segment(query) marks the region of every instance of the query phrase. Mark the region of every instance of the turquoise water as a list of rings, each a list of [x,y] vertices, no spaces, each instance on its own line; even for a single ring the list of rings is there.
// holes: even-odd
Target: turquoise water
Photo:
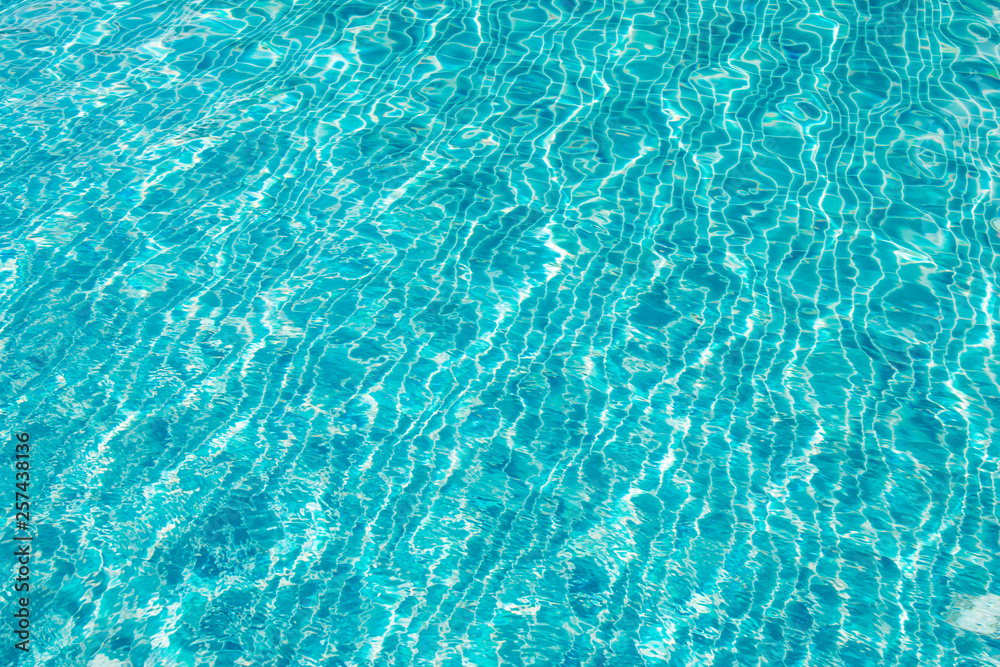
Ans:
[[[0,425],[32,434],[32,652],[13,649],[13,509],[4,514],[2,663],[49,666],[389,666],[1000,665],[1000,523],[998,517],[1000,146],[1000,6],[994,2],[656,2],[300,2],[7,1],[0,12]],[[14,470],[5,465],[0,482],[12,501]]]

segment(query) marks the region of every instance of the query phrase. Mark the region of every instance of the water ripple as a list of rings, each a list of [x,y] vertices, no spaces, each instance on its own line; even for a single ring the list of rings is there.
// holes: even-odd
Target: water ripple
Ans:
[[[1000,319],[997,272],[1000,31],[992,3],[748,2],[293,2],[288,0],[56,3],[15,0],[0,9],[0,148],[0,415],[7,426],[30,431],[36,447],[37,576],[31,665],[1000,665],[996,324]]]

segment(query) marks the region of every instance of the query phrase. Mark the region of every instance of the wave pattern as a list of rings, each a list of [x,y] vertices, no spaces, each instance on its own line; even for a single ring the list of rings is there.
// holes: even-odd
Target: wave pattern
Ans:
[[[19,665],[595,665],[1000,665],[998,537],[997,237],[1000,232],[1000,6],[988,0],[937,3],[824,0],[390,2],[14,0],[0,8],[0,233],[0,421],[36,442],[37,568],[34,652]]]

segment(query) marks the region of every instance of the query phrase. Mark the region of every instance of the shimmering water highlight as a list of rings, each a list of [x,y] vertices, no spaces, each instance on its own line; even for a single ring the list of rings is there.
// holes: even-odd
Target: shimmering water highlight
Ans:
[[[0,8],[0,425],[32,433],[36,540],[32,654],[1,646],[5,665],[469,666],[1000,666],[997,373],[1000,105],[1000,5],[984,0],[874,2],[866,0],[429,2],[11,0]],[[2,584],[5,605],[13,604],[13,570]]]

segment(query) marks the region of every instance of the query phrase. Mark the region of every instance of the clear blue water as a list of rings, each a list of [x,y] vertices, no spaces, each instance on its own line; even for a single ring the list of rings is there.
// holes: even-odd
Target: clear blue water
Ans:
[[[32,433],[35,550],[31,654],[20,654],[5,628],[0,663],[49,666],[391,666],[1000,665],[1000,524],[998,518],[1000,147],[1000,6],[996,2],[680,1],[403,2],[7,0],[0,16],[0,425]],[[14,556],[2,556],[4,627],[12,620]],[[2,553],[12,552],[13,510],[7,512]],[[13,471],[4,466],[0,482],[12,500]]]

